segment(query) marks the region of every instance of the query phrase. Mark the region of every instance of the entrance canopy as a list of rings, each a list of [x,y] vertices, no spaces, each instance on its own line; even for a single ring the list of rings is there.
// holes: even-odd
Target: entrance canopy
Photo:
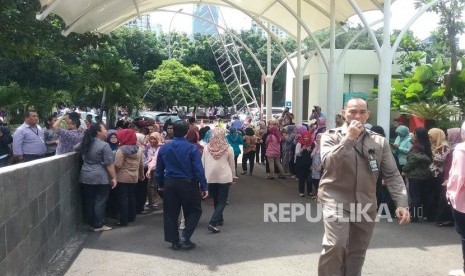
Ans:
[[[62,34],[67,35],[72,32],[80,33],[93,32],[108,33],[127,22],[141,15],[158,9],[180,4],[209,4],[225,6],[240,10],[250,16],[255,20],[261,19],[269,22],[296,38],[298,30],[298,0],[264,0],[254,1],[232,0],[191,1],[181,0],[39,0],[42,7],[41,11],[36,15],[39,20],[44,19],[48,14],[53,13],[59,16],[64,20],[66,27]],[[303,0],[301,4],[302,24],[313,32],[330,27],[330,0]],[[356,13],[348,0],[338,0],[335,7],[335,19],[337,23],[342,24],[350,17]],[[357,0],[357,4],[362,11],[377,10],[383,11],[384,0]],[[301,38],[305,38],[309,34],[303,33]]]

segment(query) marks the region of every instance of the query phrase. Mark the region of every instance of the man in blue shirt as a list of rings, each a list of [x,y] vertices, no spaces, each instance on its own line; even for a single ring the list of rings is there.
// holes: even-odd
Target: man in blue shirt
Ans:
[[[39,119],[38,115],[36,111],[29,110],[25,112],[25,119],[23,124],[16,129],[13,135],[13,153],[15,157],[18,162],[25,162],[38,159],[44,157],[46,152],[46,146],[44,140],[44,132],[42,128],[38,125]]]
[[[174,139],[160,148],[157,158],[156,177],[158,181],[159,189],[163,190],[164,208],[164,229],[165,241],[171,242],[174,250],[195,248],[196,244],[190,241],[190,239],[198,223],[202,212],[201,205],[201,197],[199,189],[199,181],[202,197],[205,198],[208,196],[208,189],[199,151],[195,146],[187,141],[184,137],[187,133],[189,127],[187,123],[182,121],[173,122]],[[181,208],[182,207],[185,219],[185,226],[180,239],[178,229],[178,220]]]

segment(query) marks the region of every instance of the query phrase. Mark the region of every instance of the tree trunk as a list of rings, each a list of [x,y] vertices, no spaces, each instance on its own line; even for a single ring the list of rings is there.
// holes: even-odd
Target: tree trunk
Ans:
[[[99,117],[100,115],[100,120],[103,120],[103,113],[105,104],[106,92],[106,87],[104,87],[103,90],[103,94],[101,103],[100,108]]]

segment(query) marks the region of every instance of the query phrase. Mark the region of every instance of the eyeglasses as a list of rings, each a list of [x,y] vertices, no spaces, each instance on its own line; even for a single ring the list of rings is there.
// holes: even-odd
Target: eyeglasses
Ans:
[[[172,127],[168,127],[167,129],[174,129]]]

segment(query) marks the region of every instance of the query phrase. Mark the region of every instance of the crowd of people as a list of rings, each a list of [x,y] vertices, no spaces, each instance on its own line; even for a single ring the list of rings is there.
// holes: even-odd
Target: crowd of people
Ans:
[[[325,235],[319,269],[323,274],[341,270],[360,271],[373,229],[373,224],[363,223],[347,237],[339,224],[325,219],[333,212],[332,203],[351,201],[388,204],[390,213],[396,215],[403,222],[435,221],[438,226],[455,226],[462,239],[463,251],[465,256],[465,204],[463,199],[465,174],[463,170],[465,127],[449,129],[445,132],[438,128],[429,129],[417,128],[412,131],[405,125],[399,125],[395,131],[396,137],[393,143],[388,143],[382,127],[367,124],[369,112],[365,102],[359,98],[348,102],[342,113],[334,117],[337,128],[326,131],[326,117],[319,106],[315,106],[311,116],[311,125],[294,125],[293,116],[287,108],[278,120],[260,121],[257,125],[241,121],[236,115],[228,126],[221,124],[199,128],[194,117],[186,121],[167,122],[161,127],[152,119],[142,119],[138,121],[121,120],[114,130],[107,130],[104,123],[86,122],[86,131],[82,130],[79,112],[71,112],[59,117],[52,116],[47,119],[44,129],[39,126],[37,112],[26,111],[23,124],[11,134],[7,126],[0,122],[0,167],[9,163],[10,145],[15,162],[23,162],[53,155],[76,151],[81,154],[83,162],[80,175],[83,191],[86,214],[91,231],[108,231],[115,227],[124,227],[135,221],[137,215],[159,210],[163,202],[165,241],[169,242],[174,250],[191,249],[197,245],[190,241],[202,213],[201,200],[209,198],[214,208],[208,227],[212,233],[219,233],[224,223],[223,212],[227,204],[230,186],[238,180],[238,158],[242,154],[242,175],[253,176],[255,164],[266,166],[266,179],[273,180],[277,177],[298,182],[296,194],[301,197],[309,196],[324,205]],[[350,178],[355,178],[356,188],[341,188]],[[106,215],[113,217],[118,222],[108,226]],[[360,162],[367,165],[354,168],[354,158]],[[359,240],[353,246],[350,239]],[[358,252],[355,257],[347,252]],[[372,216],[377,210],[370,210]]]

